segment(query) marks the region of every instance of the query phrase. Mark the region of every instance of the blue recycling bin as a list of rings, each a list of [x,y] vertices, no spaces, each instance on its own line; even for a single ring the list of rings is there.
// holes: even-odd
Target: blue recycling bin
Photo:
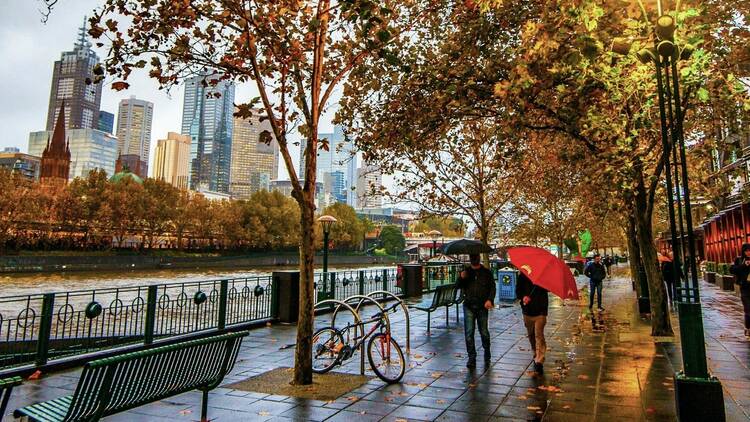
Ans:
[[[515,295],[515,291],[517,274],[515,270],[507,268],[496,270],[495,276],[497,284],[495,302],[504,301],[513,301],[516,299]]]

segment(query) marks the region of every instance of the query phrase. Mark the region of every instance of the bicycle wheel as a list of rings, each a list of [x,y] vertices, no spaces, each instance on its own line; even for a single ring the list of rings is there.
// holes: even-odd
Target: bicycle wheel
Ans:
[[[405,362],[403,353],[397,342],[389,335],[383,333],[379,333],[372,336],[369,341],[367,349],[369,361],[372,369],[378,377],[389,384],[399,382],[403,376],[405,371]]]
[[[331,370],[340,360],[340,352],[344,345],[343,337],[339,331],[330,327],[324,327],[315,332],[313,336],[313,357],[312,368],[314,373],[322,374]]]

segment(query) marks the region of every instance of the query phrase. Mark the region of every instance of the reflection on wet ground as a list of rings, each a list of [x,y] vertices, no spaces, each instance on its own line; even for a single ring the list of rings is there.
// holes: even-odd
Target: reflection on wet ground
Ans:
[[[480,363],[475,371],[466,370],[463,331],[455,319],[455,308],[451,309],[450,327],[445,329],[443,309],[434,313],[432,334],[426,333],[426,314],[414,311],[412,315],[411,351],[406,374],[401,384],[387,386],[376,379],[334,401],[303,400],[279,395],[268,395],[221,388],[209,394],[209,417],[216,420],[330,420],[334,421],[419,420],[503,421],[508,420],[587,421],[647,420],[658,421],[675,419],[673,372],[681,367],[679,342],[678,338],[651,338],[649,322],[638,317],[630,281],[623,278],[605,282],[604,297],[605,312],[589,313],[586,303],[562,305],[559,300],[551,301],[550,318],[546,329],[548,348],[544,377],[529,372],[532,356],[518,306],[494,309],[490,316],[493,360],[488,367]],[[740,299],[704,284],[704,311],[710,369],[721,380],[725,389],[725,405],[728,421],[747,420],[750,403],[749,343],[742,336]],[[245,341],[235,370],[224,382],[229,384],[280,366],[290,366],[293,361],[293,348],[283,347],[294,342],[295,326],[274,325],[252,331]],[[188,421],[197,419],[200,412],[200,393],[190,392],[161,402],[137,408],[108,420]],[[16,392],[9,408],[70,394],[77,383],[78,370],[46,376],[41,380],[27,383]],[[403,315],[393,314],[394,336],[404,347],[405,326]],[[356,355],[340,371],[359,372],[359,359]],[[318,327],[331,322],[328,315],[315,320]],[[347,319],[342,313],[336,323]]]

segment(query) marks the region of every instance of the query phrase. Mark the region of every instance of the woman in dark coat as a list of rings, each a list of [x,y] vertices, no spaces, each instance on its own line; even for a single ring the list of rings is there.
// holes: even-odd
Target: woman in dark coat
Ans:
[[[735,281],[740,287],[741,298],[744,310],[744,320],[745,328],[744,332],[745,336],[750,337],[750,284],[748,281],[748,275],[750,275],[750,244],[746,243],[742,247],[740,256],[735,259],[734,263],[730,268],[730,272],[736,276]]]

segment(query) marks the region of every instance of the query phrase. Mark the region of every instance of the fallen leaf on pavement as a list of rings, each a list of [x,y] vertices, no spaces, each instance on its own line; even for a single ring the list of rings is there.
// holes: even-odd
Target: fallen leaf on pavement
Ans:
[[[437,399],[436,402],[438,404],[444,404],[445,402],[445,400],[439,399]]]
[[[527,409],[530,410],[536,411],[537,410],[541,410],[541,407],[537,406],[527,406]]]
[[[347,397],[347,400],[353,402],[355,402],[359,400],[359,397],[355,396],[354,396]]]
[[[587,375],[581,374],[583,375],[578,375],[578,377],[577,378],[581,380],[588,380],[589,378],[589,376]]]
[[[261,416],[269,416],[271,415],[270,412],[262,410],[258,412],[258,415]]]
[[[192,410],[188,409],[184,409],[179,412],[180,415],[186,415],[192,413]]]

